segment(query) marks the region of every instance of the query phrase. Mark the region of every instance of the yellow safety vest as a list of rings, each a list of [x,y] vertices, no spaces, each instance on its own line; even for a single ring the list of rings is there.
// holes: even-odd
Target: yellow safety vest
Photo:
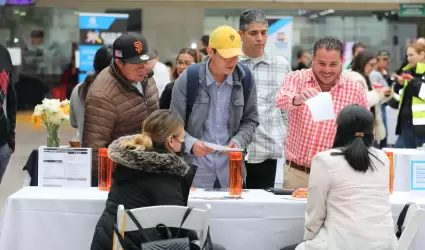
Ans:
[[[412,116],[413,120],[412,121],[413,125],[425,125],[425,101],[417,97],[413,96],[412,99]],[[408,84],[408,80],[405,80],[402,91],[402,93],[398,94],[394,94],[394,98],[399,101],[399,112],[401,107],[405,90]],[[417,63],[416,68],[416,74],[424,74],[425,72],[425,63]],[[404,71],[411,69],[411,68],[410,64],[403,68],[403,72]]]

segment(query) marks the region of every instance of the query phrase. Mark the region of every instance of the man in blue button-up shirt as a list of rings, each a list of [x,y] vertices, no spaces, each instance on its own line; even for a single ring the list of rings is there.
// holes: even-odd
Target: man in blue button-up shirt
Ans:
[[[207,48],[208,56],[203,60],[199,73],[199,86],[196,99],[189,118],[186,122],[187,84],[187,71],[183,72],[175,82],[173,89],[171,105],[170,109],[175,112],[185,120],[186,126],[185,146],[187,155],[185,159],[191,164],[198,168],[192,185],[200,188],[227,188],[229,184],[228,156],[220,152],[215,152],[204,145],[206,142],[240,148],[246,148],[251,141],[258,123],[258,115],[255,83],[252,79],[248,92],[247,103],[244,103],[244,98],[242,82],[245,76],[245,72],[238,64],[238,56],[242,55],[240,44],[240,37],[236,30],[228,26],[220,26],[211,33],[209,47]]]

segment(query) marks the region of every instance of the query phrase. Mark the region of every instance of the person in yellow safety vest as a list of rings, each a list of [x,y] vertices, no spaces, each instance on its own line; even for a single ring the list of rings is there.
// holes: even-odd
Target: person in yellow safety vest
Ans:
[[[398,76],[398,80],[399,84],[394,84],[394,98],[399,101],[399,111],[396,132],[399,137],[395,145],[396,148],[414,148],[421,147],[425,142],[425,44],[419,43],[414,43],[408,46],[407,53],[409,64],[403,68],[403,72],[402,76]]]

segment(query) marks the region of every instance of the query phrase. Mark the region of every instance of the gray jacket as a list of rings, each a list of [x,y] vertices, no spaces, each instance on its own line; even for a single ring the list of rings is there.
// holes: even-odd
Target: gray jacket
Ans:
[[[185,121],[186,127],[185,143],[187,156],[186,159],[190,164],[192,161],[192,156],[190,154],[193,144],[203,135],[204,124],[207,119],[210,102],[210,96],[207,89],[206,76],[206,64],[208,60],[203,60],[199,73],[199,86],[196,100],[193,106],[191,114],[188,121],[186,121],[187,85],[187,70],[183,72],[175,82],[173,89],[170,110],[176,113]],[[231,103],[229,125],[229,137],[242,148],[246,148],[251,141],[256,128],[259,124],[257,104],[257,98],[256,87],[254,77],[250,78],[252,79],[246,105],[244,102],[244,98],[241,80],[246,76],[243,70],[238,64],[233,73],[233,89],[231,95]]]
[[[70,99],[70,115],[69,117],[71,126],[77,129],[78,129],[78,131],[80,143],[82,143],[82,139],[84,123],[84,114],[85,108],[84,104],[81,100],[78,92],[81,84],[77,84],[79,85],[75,86],[72,92]]]

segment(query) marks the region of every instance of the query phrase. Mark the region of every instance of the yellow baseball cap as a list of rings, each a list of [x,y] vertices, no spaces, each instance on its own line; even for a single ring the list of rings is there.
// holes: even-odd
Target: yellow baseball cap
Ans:
[[[243,55],[241,48],[241,40],[240,36],[236,30],[229,26],[220,26],[212,31],[210,35],[209,42],[209,47],[217,50],[220,55],[224,58],[230,58]]]

